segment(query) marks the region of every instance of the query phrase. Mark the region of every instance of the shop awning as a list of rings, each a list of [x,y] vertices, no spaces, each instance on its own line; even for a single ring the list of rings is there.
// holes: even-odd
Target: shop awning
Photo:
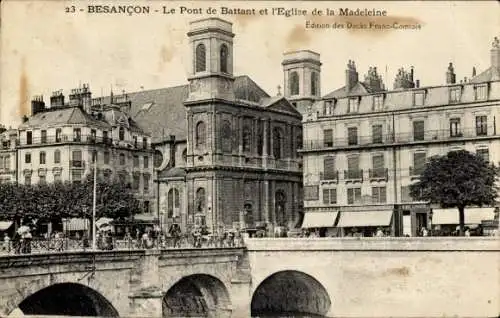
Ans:
[[[304,219],[302,223],[302,228],[310,228],[329,227],[333,227],[337,218],[338,212],[334,211],[329,212],[308,212],[304,214]]]
[[[433,225],[459,225],[459,215],[458,208],[451,208],[449,209],[433,209],[432,220]],[[494,208],[466,208],[464,212],[464,224],[480,224],[484,220],[494,220]]]
[[[90,228],[90,223],[88,219],[76,218],[72,218],[70,219],[62,219],[63,229],[64,232],[69,231],[76,231],[89,230]]]
[[[11,221],[0,221],[0,231],[4,231],[8,229],[12,226],[13,222]]]
[[[134,215],[134,219],[137,221],[141,221],[147,223],[152,223],[156,221],[157,220],[156,215],[152,214],[149,214],[145,213],[143,214],[138,214]]]
[[[391,210],[382,210],[380,211],[367,211],[345,212],[341,212],[338,227],[366,227],[385,226],[389,226],[390,224],[393,211]]]
[[[106,225],[110,225],[113,220],[114,219],[103,217],[99,219],[96,222],[96,226],[99,228]]]

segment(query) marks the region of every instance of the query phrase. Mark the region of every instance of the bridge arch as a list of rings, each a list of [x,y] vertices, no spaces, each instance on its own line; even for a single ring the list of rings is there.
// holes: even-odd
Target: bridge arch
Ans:
[[[102,294],[87,286],[76,283],[58,283],[42,288],[28,296],[18,304],[18,309],[25,315],[57,315],[80,316],[119,317],[118,311],[113,306]]]
[[[230,317],[231,311],[231,302],[228,289],[221,280],[213,276],[205,274],[193,274],[182,278],[169,288],[163,299],[162,305],[163,317]]]
[[[302,314],[322,316],[326,315],[330,309],[331,301],[329,294],[323,285],[313,277],[300,271],[292,270],[286,270],[274,273],[263,280],[254,291],[251,302],[251,313],[252,317],[277,314]]]

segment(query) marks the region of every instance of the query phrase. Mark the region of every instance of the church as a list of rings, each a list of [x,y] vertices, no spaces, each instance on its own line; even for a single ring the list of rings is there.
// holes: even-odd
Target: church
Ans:
[[[132,116],[137,124],[152,135],[152,145],[156,149],[154,159],[157,202],[153,205],[162,229],[168,229],[171,224],[178,223],[184,231],[196,225],[205,225],[211,233],[234,229],[266,227],[269,232],[278,227],[295,228],[300,227],[303,215],[302,199],[302,160],[297,150],[302,147],[302,111],[320,97],[319,68],[319,54],[309,51],[301,51],[286,53],[282,64],[285,76],[284,95],[271,96],[262,89],[247,75],[234,76],[233,64],[237,58],[233,56],[233,40],[232,23],[218,18],[209,18],[191,22],[188,35],[192,61],[186,85],[126,94],[132,103]]]

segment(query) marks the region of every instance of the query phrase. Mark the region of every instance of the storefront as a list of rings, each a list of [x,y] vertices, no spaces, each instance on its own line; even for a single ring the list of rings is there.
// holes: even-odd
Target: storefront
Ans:
[[[308,212],[304,214],[304,219],[302,223],[302,229],[314,230],[313,231],[317,229],[320,233],[319,232],[320,236],[337,236],[338,229],[335,227],[337,220],[339,212],[337,211],[322,211],[314,211]]]
[[[456,235],[459,224],[459,213],[458,208],[450,208],[448,209],[433,209],[431,223],[432,225],[433,235],[441,235],[445,236]],[[491,221],[495,219],[495,208],[466,208],[464,212],[464,226],[472,230],[475,230],[479,228],[483,221]]]
[[[341,211],[337,227],[341,229],[341,236],[358,236],[369,237],[376,236],[377,230],[381,229],[385,236],[391,235],[391,223],[393,214],[393,210],[377,210],[373,211]]]

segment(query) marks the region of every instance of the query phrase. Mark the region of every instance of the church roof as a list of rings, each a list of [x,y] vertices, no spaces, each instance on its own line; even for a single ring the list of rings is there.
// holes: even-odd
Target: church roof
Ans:
[[[175,135],[177,140],[185,140],[187,136],[187,131],[186,110],[183,103],[187,98],[189,93],[189,89],[188,85],[177,86],[137,92],[127,93],[128,100],[131,100],[131,106],[130,115],[139,127],[151,135],[153,142],[159,142],[169,137],[169,135]],[[237,99],[258,102],[265,98],[269,98],[268,94],[253,81],[250,77],[245,75],[235,77],[234,88],[235,98]],[[109,95],[104,101],[109,101]]]
[[[497,68],[492,66],[476,76],[471,79],[470,82],[475,83],[487,82],[492,81],[500,80],[500,68]]]
[[[100,127],[105,129],[109,129],[110,125],[104,121],[93,118],[92,116],[86,113],[79,107],[66,107],[60,108],[49,109],[45,111],[37,113],[29,118],[28,121],[19,126],[20,129],[31,128],[39,128],[62,125],[73,124],[80,124],[90,126]]]
[[[173,168],[163,170],[158,173],[158,179],[174,178],[185,177],[186,175],[185,169],[177,167],[173,167]]]

